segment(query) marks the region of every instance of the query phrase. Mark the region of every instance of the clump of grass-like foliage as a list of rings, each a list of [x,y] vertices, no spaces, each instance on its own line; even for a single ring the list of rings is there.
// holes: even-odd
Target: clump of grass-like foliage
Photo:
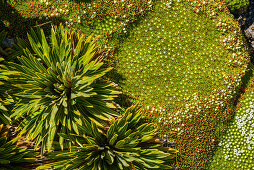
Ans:
[[[16,72],[9,81],[13,83],[13,87],[17,88],[17,92],[15,96],[19,97],[20,101],[16,103],[12,117],[21,122],[17,130],[21,130],[20,135],[27,134],[27,140],[36,140],[36,146],[40,145],[42,154],[46,148],[50,150],[58,132],[67,133],[65,134],[73,133],[80,134],[77,125],[82,125],[84,120],[96,122],[98,126],[101,126],[105,120],[109,120],[119,114],[110,108],[115,108],[111,101],[121,92],[114,88],[112,83],[108,83],[100,79],[103,76],[113,68],[102,68],[103,63],[102,61],[104,53],[97,46],[96,41],[99,37],[92,39],[92,35],[85,38],[84,34],[78,34],[68,31],[61,25],[51,29],[51,42],[47,41],[43,30],[38,28],[35,32],[32,28],[30,34],[28,34],[29,44],[21,39],[18,39],[18,43],[15,47],[17,56],[20,63],[9,63],[9,69]],[[63,149],[64,143],[64,139],[59,136],[59,144]]]
[[[163,147],[163,142],[157,136],[157,129],[154,129],[152,123],[142,123],[143,112],[135,104],[125,110],[122,115],[109,122],[109,125],[102,129],[96,126],[95,122],[90,123],[86,122],[82,129],[82,133],[79,135],[70,135],[69,137],[64,134],[58,134],[79,145],[78,147],[73,147],[71,152],[66,151],[62,152],[56,152],[51,154],[51,158],[58,161],[42,166],[38,169],[54,168],[55,169],[89,169],[118,170],[147,169],[173,169],[170,165],[176,156],[177,150],[167,147]]]

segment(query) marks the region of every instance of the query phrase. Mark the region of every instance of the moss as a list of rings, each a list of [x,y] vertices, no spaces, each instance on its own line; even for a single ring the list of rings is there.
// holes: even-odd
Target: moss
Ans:
[[[9,6],[13,8],[9,10],[9,15],[12,15],[12,13],[19,14],[23,18],[30,18],[28,19],[36,18],[41,22],[48,21],[54,23],[58,20],[62,21],[65,26],[75,30],[79,30],[83,33],[88,34],[95,33],[96,35],[111,34],[114,32],[119,32],[117,33],[125,32],[126,25],[134,21],[139,15],[143,15],[146,11],[151,9],[153,2],[152,0],[134,0],[122,1],[118,0],[110,1],[106,1],[96,0],[88,2],[83,2],[72,0],[73,1],[64,0],[62,1],[44,0],[39,1],[31,0],[24,2],[13,0],[8,2]],[[16,21],[15,26],[19,26],[20,21]],[[10,21],[14,20],[10,16]]]
[[[132,96],[140,96],[147,104],[154,105],[162,104],[166,106],[185,106],[185,100],[195,92],[197,96],[206,96],[211,95],[214,88],[226,88],[222,80],[222,72],[228,74],[233,70],[225,66],[230,57],[230,52],[221,45],[223,40],[223,34],[217,31],[213,22],[207,18],[197,14],[193,14],[191,10],[183,5],[182,7],[178,7],[175,3],[170,10],[163,9],[157,5],[155,12],[145,18],[137,27],[133,29],[131,34],[125,42],[120,46],[118,57],[120,63],[117,68],[121,74],[125,76],[127,80],[125,83],[129,88],[122,87],[129,91]],[[170,98],[175,98],[175,100],[167,100]],[[189,100],[193,102],[193,98]],[[159,95],[160,97],[156,99]]]
[[[165,138],[173,138],[176,142],[177,148],[180,152],[178,166],[187,168],[204,168],[205,164],[213,150],[218,137],[224,129],[216,130],[217,125],[221,122],[226,121],[230,118],[233,110],[230,106],[234,103],[233,99],[236,95],[241,82],[241,78],[245,73],[249,60],[247,47],[241,35],[240,30],[232,15],[227,11],[213,10],[209,13],[205,13],[204,6],[211,6],[199,2],[199,7],[192,7],[194,1],[185,2],[181,1],[160,1],[155,5],[153,13],[151,12],[133,28],[128,37],[120,45],[117,56],[117,62],[116,69],[119,74],[123,75],[123,80],[118,81],[124,92],[147,106],[149,113],[148,117],[152,117],[161,131],[161,136]],[[174,135],[169,133],[173,131]]]
[[[250,169],[254,167],[254,149],[253,151],[254,143],[254,119],[253,114],[254,110],[254,87],[253,81],[254,79],[253,74],[249,82],[250,82],[245,90],[244,94],[241,96],[240,101],[237,106],[237,110],[235,112],[235,116],[233,120],[229,124],[225,134],[222,136],[222,140],[220,141],[212,159],[209,164],[208,169]],[[251,71],[253,73],[253,65]]]
[[[244,11],[245,10],[248,8],[249,4],[249,0],[225,0],[229,8],[232,12],[236,12],[240,10]]]

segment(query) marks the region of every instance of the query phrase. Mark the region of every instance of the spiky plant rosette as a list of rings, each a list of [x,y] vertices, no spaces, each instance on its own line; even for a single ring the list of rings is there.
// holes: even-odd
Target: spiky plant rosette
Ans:
[[[168,169],[172,168],[169,162],[175,158],[177,151],[168,147],[163,147],[163,142],[156,137],[157,129],[153,129],[153,124],[149,123],[142,123],[142,112],[139,108],[137,111],[137,104],[127,109],[122,116],[118,117],[111,121],[109,126],[102,129],[98,128],[94,122],[90,123],[86,121],[86,124],[82,127],[82,134],[78,135],[71,135],[59,134],[68,140],[75,142],[80,146],[76,147],[72,146],[72,152],[65,151],[63,152],[53,152],[50,157],[58,161],[38,167],[38,169],[52,168],[59,169],[100,169],[104,170],[135,169]]]
[[[36,140],[36,148],[40,144],[42,153],[46,150],[51,150],[53,141],[57,138],[56,133],[59,132],[67,134],[71,133],[80,134],[79,126],[83,126],[85,120],[89,121],[93,120],[98,126],[102,126],[104,120],[109,120],[119,114],[111,109],[116,107],[111,102],[120,92],[115,89],[112,84],[99,79],[113,68],[101,68],[103,64],[102,60],[103,52],[96,47],[96,41],[99,37],[92,40],[92,35],[84,40],[84,35],[65,30],[61,23],[59,27],[52,27],[50,38],[51,42],[47,42],[45,35],[42,29],[37,28],[37,32],[31,29],[31,34],[28,34],[29,43],[18,38],[18,43],[15,47],[18,51],[18,59],[20,63],[9,63],[9,69],[18,72],[10,79],[18,91],[17,95],[21,100],[17,103],[12,116],[16,120],[22,120],[17,130],[21,130],[20,135],[27,134],[27,140]],[[59,136],[59,144],[63,150],[64,138]]]
[[[21,162],[23,167],[25,162],[26,163],[34,161],[35,159],[36,152],[33,151],[23,147],[18,147],[17,148],[16,143],[18,139],[19,138],[15,138],[11,140],[10,139],[8,136],[8,132],[7,132],[5,127],[2,123],[0,126],[0,169],[9,169],[7,170],[14,169],[20,169],[21,167]]]

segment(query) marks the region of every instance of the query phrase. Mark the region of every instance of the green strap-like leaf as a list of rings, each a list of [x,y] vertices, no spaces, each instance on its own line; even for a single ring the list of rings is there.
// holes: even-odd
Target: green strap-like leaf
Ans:
[[[109,143],[111,146],[115,146],[114,145],[117,139],[118,135],[119,134],[114,134],[112,138],[110,138]]]

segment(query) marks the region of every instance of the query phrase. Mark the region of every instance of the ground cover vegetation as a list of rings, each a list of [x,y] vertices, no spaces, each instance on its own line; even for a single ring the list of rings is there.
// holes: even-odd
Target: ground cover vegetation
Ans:
[[[16,34],[22,34],[27,31],[27,27],[38,25],[35,21],[39,22],[40,26],[45,28],[46,40],[50,35],[51,24],[57,24],[61,22],[72,30],[80,31],[87,36],[93,33],[102,37],[100,44],[114,55],[107,59],[107,64],[115,66],[117,74],[108,75],[108,78],[113,78],[119,85],[125,94],[137,101],[141,101],[146,111],[146,117],[155,124],[155,128],[159,129],[159,135],[166,140],[174,140],[179,153],[176,165],[180,168],[204,168],[206,163],[215,147],[218,143],[220,134],[224,131],[226,122],[230,119],[234,109],[234,99],[238,94],[242,78],[248,69],[249,57],[248,50],[238,25],[229,11],[224,0],[195,0],[182,1],[178,0],[160,1],[93,1],[89,2],[73,1],[17,1],[11,0],[9,4],[9,14],[3,22],[4,27]]]
[[[58,24],[62,22],[64,26],[76,31],[80,31],[87,36],[93,33],[102,37],[99,41],[100,45],[106,46],[109,50],[108,57],[112,56],[115,41],[108,43],[108,39],[114,35],[114,38],[127,33],[128,25],[136,20],[140,16],[144,15],[145,11],[151,10],[153,1],[149,0],[142,1],[140,0],[132,0],[122,1],[118,0],[110,1],[103,1],[99,0],[86,2],[71,0],[52,1],[44,0],[36,1],[32,0],[26,1],[12,0],[8,0],[7,6],[1,9],[5,19],[3,21],[2,27],[8,28],[9,32],[14,35],[23,35],[31,27],[36,26],[35,21],[44,29],[46,34],[50,34],[51,24]],[[113,57],[107,62],[107,57],[105,59],[109,66],[111,63],[112,65]]]
[[[254,166],[253,156],[254,156],[253,150],[254,140],[253,142],[254,137],[253,133],[254,127],[253,116],[254,108],[253,103],[254,105],[253,97],[254,93],[253,88],[253,66],[252,64],[250,74],[250,82],[245,90],[244,94],[241,96],[240,101],[237,105],[237,108],[234,114],[234,118],[231,120],[227,129],[216,149],[213,158],[209,164],[209,169],[252,169]]]
[[[225,0],[229,8],[232,12],[236,12],[240,10],[244,11],[245,10],[248,8],[249,2],[248,0]]]
[[[148,123],[142,124],[142,113],[141,109],[136,105],[125,110],[121,116],[107,123],[109,125],[100,130],[94,122],[90,125],[88,122],[82,127],[82,131],[80,135],[71,135],[67,138],[65,133],[60,135],[74,142],[78,142],[81,147],[72,147],[72,153],[66,152],[54,152],[50,157],[59,161],[39,167],[38,169],[46,169],[50,168],[61,169],[92,169],[95,167],[103,167],[104,170],[110,169],[114,170],[123,169],[171,169],[172,167],[168,166],[170,161],[175,157],[176,150],[163,146],[163,141],[157,139],[157,129],[153,129],[153,123]],[[93,157],[92,161],[89,157]],[[163,151],[170,151],[167,153]]]
[[[220,142],[217,147],[212,160],[209,163],[208,169],[251,169],[254,167],[254,163],[253,159],[254,155],[253,149],[254,145],[254,120],[253,122],[254,102],[253,79],[253,64],[250,71],[250,82],[245,90],[244,94],[241,95],[240,101],[237,105],[237,108],[234,114],[234,118],[230,122],[228,127]]]
[[[157,3],[154,8],[154,12],[149,13],[132,31],[129,36],[120,46],[117,59],[118,64],[116,67],[123,76],[125,80],[119,82],[125,93],[144,102],[148,109],[153,121],[157,122],[161,130],[162,137],[175,140],[180,153],[179,164],[180,168],[187,168],[194,167],[203,168],[211,153],[216,144],[218,135],[220,134],[216,127],[222,122],[230,118],[232,111],[230,107],[232,100],[236,95],[241,82],[241,78],[246,70],[249,60],[246,46],[239,45],[244,43],[238,26],[230,16],[229,11],[224,9],[222,13],[219,8],[223,9],[223,4],[215,6],[206,2],[204,3],[196,1],[184,2],[173,1],[172,3]],[[174,134],[167,134],[168,129],[176,130]]]

